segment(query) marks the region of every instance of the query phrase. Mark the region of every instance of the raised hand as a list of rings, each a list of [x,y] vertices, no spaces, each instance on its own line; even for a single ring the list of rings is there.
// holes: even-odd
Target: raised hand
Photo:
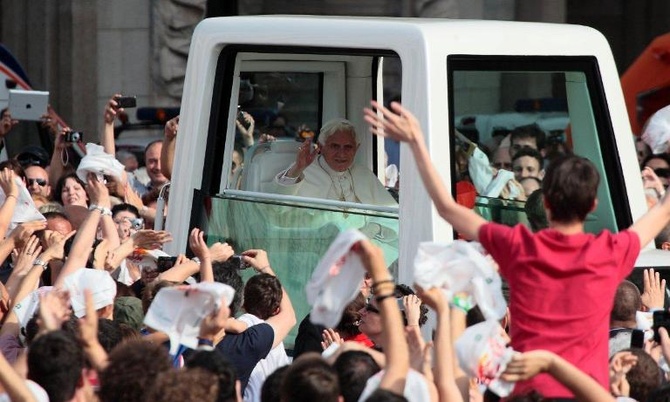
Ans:
[[[296,178],[300,176],[304,170],[315,160],[319,153],[319,146],[313,146],[312,139],[308,139],[298,148],[298,152],[296,155],[296,159],[294,164],[287,173],[288,177]]]
[[[204,232],[198,228],[194,228],[191,232],[189,238],[189,246],[194,255],[202,261],[211,259],[211,254],[206,242],[204,239]]]
[[[164,133],[165,137],[169,140],[174,139],[177,135],[179,127],[179,116],[176,116],[168,121],[165,125],[164,129]]]
[[[67,240],[76,234],[76,230],[74,230],[65,235],[59,234],[61,233],[55,231],[47,230],[44,237],[46,246],[45,254],[47,254],[50,259],[61,260],[65,259],[64,247]]]
[[[18,253],[15,263],[14,269],[18,272],[28,271],[32,266],[33,262],[41,252],[42,248],[39,244],[39,240],[36,236],[32,235],[26,242],[25,244]]]
[[[663,309],[664,307],[666,283],[665,279],[661,279],[659,273],[652,268],[643,270],[643,292],[641,296],[642,304],[649,310],[657,308],[658,309]]]
[[[202,319],[200,327],[199,338],[214,341],[220,332],[225,329],[227,319],[229,318],[230,310],[228,306],[229,302],[224,298],[221,299],[221,307]]]
[[[32,236],[34,232],[45,229],[46,227],[46,221],[39,220],[35,221],[32,221],[20,223],[17,227],[13,229],[9,236],[14,242],[16,248],[20,248],[23,247],[27,240]]]
[[[59,132],[58,120],[57,119],[54,111],[51,105],[47,105],[47,113],[42,116],[41,117],[40,123],[43,128],[47,129],[49,133],[53,136],[57,136]]]
[[[253,249],[242,252],[243,260],[257,271],[263,273],[271,273],[270,263],[265,250],[259,249]]]
[[[15,174],[12,170],[8,168],[4,168],[0,173],[0,187],[4,193],[7,198],[11,196],[16,198],[18,195],[18,186],[15,180]]]
[[[123,108],[119,108],[116,99],[122,95],[118,94],[114,94],[107,103],[105,107],[104,116],[103,114],[105,124],[113,124],[115,119],[119,113],[123,112],[124,110]]]
[[[321,345],[324,351],[331,345],[335,343],[335,344],[342,345],[344,342],[339,333],[335,330],[331,328],[323,329],[322,338]]]
[[[63,323],[69,320],[71,314],[70,295],[67,290],[55,289],[40,295],[39,314],[40,332],[54,331],[60,329]]]
[[[109,191],[104,183],[99,181],[94,173],[89,173],[87,177],[87,183],[86,190],[91,201],[91,204],[106,208],[110,208],[111,204],[109,196]]]
[[[375,101],[371,101],[371,108],[364,108],[364,117],[366,121],[370,126],[371,132],[377,135],[390,138],[396,141],[405,142],[416,142],[423,139],[423,135],[418,121],[413,114],[396,102],[391,102],[391,110],[385,107]]]
[[[213,262],[220,262],[228,260],[232,256],[234,255],[234,250],[228,243],[224,243],[216,242],[209,249],[210,254]]]
[[[146,230],[140,230],[130,236],[136,248],[150,249],[154,249],[159,248],[164,244],[168,242],[172,241],[172,236],[169,232],[165,231],[159,231],[144,229]]]
[[[414,326],[418,327],[421,313],[420,309],[421,305],[421,299],[416,295],[410,294],[402,298],[403,306],[404,308],[408,326]]]

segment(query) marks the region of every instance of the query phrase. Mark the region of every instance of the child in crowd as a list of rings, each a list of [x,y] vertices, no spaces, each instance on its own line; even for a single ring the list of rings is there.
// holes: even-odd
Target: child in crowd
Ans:
[[[549,227],[534,234],[524,224],[511,227],[489,222],[470,209],[456,203],[431,162],[419,121],[398,103],[392,103],[390,110],[372,101],[372,109],[365,109],[365,115],[373,133],[407,143],[414,156],[423,181],[440,215],[467,239],[479,241],[499,264],[501,275],[508,281],[511,294],[510,307],[512,319],[511,329],[512,347],[521,353],[542,348],[556,353],[598,381],[604,388],[608,389],[608,320],[616,287],[632,270],[641,247],[649,243],[670,220],[670,199],[665,197],[629,228],[616,234],[604,231],[597,235],[584,232],[584,219],[597,205],[598,172],[590,161],[577,156],[562,156],[548,166],[542,184],[542,189]],[[545,373],[516,385],[515,394],[525,394],[533,389],[550,398],[573,398],[572,392]]]

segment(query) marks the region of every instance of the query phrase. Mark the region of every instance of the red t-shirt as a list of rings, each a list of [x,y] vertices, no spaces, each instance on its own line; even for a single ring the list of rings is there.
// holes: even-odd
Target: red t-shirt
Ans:
[[[524,224],[511,227],[489,222],[479,230],[479,240],[500,266],[500,275],[509,282],[511,322],[510,334],[513,348],[521,352],[542,349],[556,353],[595,379],[605,388],[609,390],[608,365],[608,325],[615,292],[618,285],[632,270],[640,249],[640,240],[636,233],[626,230],[614,235],[607,230],[597,235],[586,233],[565,235],[551,229],[546,229],[534,234]],[[513,394],[523,394],[535,390],[547,397],[571,397],[572,393],[547,374],[541,374],[528,381],[517,383]]]

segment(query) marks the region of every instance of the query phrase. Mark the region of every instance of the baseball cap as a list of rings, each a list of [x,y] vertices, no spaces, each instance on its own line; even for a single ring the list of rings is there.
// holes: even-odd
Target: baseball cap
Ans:
[[[21,165],[24,168],[32,166],[39,166],[45,168],[49,165],[50,156],[46,150],[40,146],[30,145],[31,146],[24,147],[21,152],[17,154],[16,159]]]
[[[144,313],[142,307],[142,303],[139,298],[131,296],[122,296],[124,297],[119,297],[114,300],[114,321],[120,324],[125,324],[139,331],[143,327]]]

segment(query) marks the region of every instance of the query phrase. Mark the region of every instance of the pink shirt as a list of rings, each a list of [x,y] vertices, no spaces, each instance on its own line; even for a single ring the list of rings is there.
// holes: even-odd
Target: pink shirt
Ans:
[[[597,235],[586,233],[564,235],[553,229],[546,229],[534,234],[527,227],[520,225],[510,227],[494,223],[483,225],[479,233],[480,242],[499,264],[501,276],[508,281],[510,289],[511,335],[513,349],[521,352],[540,349],[549,350],[561,356],[595,379],[605,388],[609,390],[608,365],[608,332],[609,318],[615,292],[618,285],[632,270],[640,249],[640,240],[636,233],[626,230],[614,235],[607,230]],[[547,397],[571,397],[572,393],[547,374],[541,374],[528,381],[518,383],[513,393],[519,395],[535,390]]]

